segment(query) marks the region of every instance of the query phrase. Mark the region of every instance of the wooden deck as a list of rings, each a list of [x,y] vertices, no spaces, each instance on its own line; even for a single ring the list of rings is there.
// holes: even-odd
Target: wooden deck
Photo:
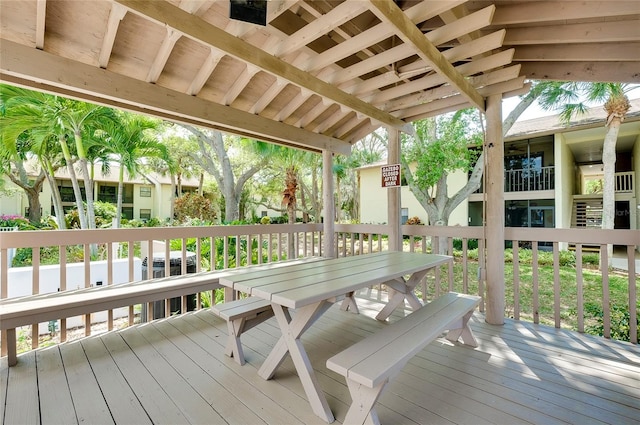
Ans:
[[[308,424],[325,423],[312,413],[291,362],[288,358],[272,380],[265,381],[258,377],[257,370],[280,333],[273,318],[243,335],[247,365],[241,366],[223,354],[226,337],[226,324],[210,312],[204,310],[33,351],[19,356],[17,367],[7,368],[5,357],[0,370],[0,416],[3,424],[145,424]],[[476,314],[471,324],[479,343],[478,349],[452,344],[441,338],[431,344],[410,362],[382,396],[378,409],[383,424],[514,424],[518,423],[637,424],[640,417],[640,349],[635,346],[523,322],[508,321],[504,327],[487,325],[480,314]],[[332,307],[304,336],[305,345],[338,423],[344,419],[350,398],[343,378],[325,368],[327,358],[384,325],[371,318],[381,308],[375,302],[359,299],[362,314],[357,315]]]

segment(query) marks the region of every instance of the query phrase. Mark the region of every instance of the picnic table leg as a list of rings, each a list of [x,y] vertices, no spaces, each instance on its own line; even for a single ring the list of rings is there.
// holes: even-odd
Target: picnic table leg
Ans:
[[[390,293],[390,299],[383,309],[377,314],[376,319],[382,321],[386,320],[393,312],[399,306],[404,303],[405,298],[409,303],[413,311],[422,307],[422,304],[415,294],[414,291],[417,285],[427,273],[428,269],[413,273],[411,277],[407,280],[400,278],[385,283],[388,287],[393,289]]]
[[[314,372],[307,354],[300,339],[301,335],[333,304],[326,301],[320,302],[297,309],[294,317],[292,320],[287,308],[277,304],[271,304],[282,333],[282,336],[257,373],[265,379],[270,379],[279,365],[284,361],[285,356],[289,352],[310,404],[314,413],[330,424],[335,420]]]
[[[353,291],[346,294],[345,298],[342,303],[340,309],[344,311],[350,310],[351,312],[356,314],[359,313],[359,310],[356,302],[354,296],[355,293]]]

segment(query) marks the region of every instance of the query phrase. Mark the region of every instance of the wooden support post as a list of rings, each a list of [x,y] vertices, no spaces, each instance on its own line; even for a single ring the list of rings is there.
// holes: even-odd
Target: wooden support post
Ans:
[[[401,211],[401,187],[387,188],[388,208],[388,223],[389,229],[388,242],[390,251],[402,251]],[[400,132],[394,128],[388,127],[388,164],[396,164],[400,163]]]
[[[505,293],[504,268],[504,186],[504,145],[502,131],[502,94],[497,94],[487,98],[486,118],[487,122],[487,139],[485,143],[485,154],[487,158],[486,175],[486,269],[486,320],[488,324],[504,325]]]
[[[323,158],[323,231],[324,235],[322,256],[328,258],[336,258],[334,242],[335,234],[335,206],[333,176],[332,170],[333,158],[331,151],[325,150],[322,152]]]

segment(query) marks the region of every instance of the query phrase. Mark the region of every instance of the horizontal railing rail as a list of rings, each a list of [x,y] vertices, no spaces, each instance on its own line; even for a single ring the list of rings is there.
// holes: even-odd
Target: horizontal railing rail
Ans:
[[[179,274],[195,271],[217,270],[286,259],[290,249],[299,257],[322,256],[323,236],[321,224],[216,226],[83,230],[3,232],[0,240],[0,298],[13,297],[9,285],[9,274],[23,267],[5,268],[10,250],[31,265],[27,288],[21,288],[21,294],[44,294],[43,275],[50,272],[44,264],[47,257],[53,255],[59,268],[55,271],[60,286],[52,291],[88,287],[97,284],[90,265],[97,259],[107,263],[107,276],[100,283],[106,285],[114,284],[114,267],[125,268],[125,282],[136,281],[134,268],[152,252],[154,260],[162,257],[165,277],[176,272],[171,259],[180,258]],[[505,252],[506,316],[585,332],[589,327],[600,326],[603,337],[618,338],[615,321],[627,321],[630,342],[638,344],[637,332],[638,304],[636,259],[640,230],[505,228],[505,237],[509,250]],[[404,225],[403,230],[403,250],[421,252],[437,252],[456,256],[455,265],[438,268],[421,283],[420,294],[425,301],[449,290],[483,296],[482,312],[486,295],[485,264],[492,259],[491,253],[485,253],[485,236],[483,227]],[[337,256],[359,255],[388,249],[388,226],[368,224],[337,224],[333,242]],[[599,251],[600,261],[608,265],[607,243],[616,246],[616,261],[622,264],[622,269],[605,267],[600,270],[586,260],[594,247]],[[125,325],[133,324],[142,314],[130,306]],[[82,269],[80,281],[70,282],[71,267],[80,264]],[[38,347],[38,325],[31,328],[32,348]],[[603,322],[594,324],[586,311],[595,309]],[[66,341],[66,322],[60,321],[59,340]],[[143,279],[153,276],[154,261],[149,261]],[[598,293],[599,303],[587,303],[586,294]],[[570,248],[573,259],[569,261],[570,267],[565,267],[565,251]],[[195,256],[194,270],[188,270],[189,256]],[[110,313],[106,329],[112,329],[114,320]],[[612,298],[623,287],[624,299]],[[196,306],[202,305],[201,295],[197,294]],[[541,257],[550,257],[550,264],[544,264]],[[92,331],[89,325],[83,332],[88,336]],[[209,303],[216,303],[213,293]]]

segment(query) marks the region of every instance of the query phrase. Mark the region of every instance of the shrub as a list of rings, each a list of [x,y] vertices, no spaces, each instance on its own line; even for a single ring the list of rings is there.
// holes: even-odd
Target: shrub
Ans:
[[[11,228],[16,227],[20,230],[32,230],[36,229],[29,221],[28,219],[22,216],[18,215],[0,215],[0,227],[7,227]]]
[[[630,315],[628,307],[624,305],[617,305],[615,304],[611,306],[610,331],[612,339],[624,341],[630,341]],[[587,326],[585,329],[586,333],[595,335],[604,336],[603,310],[601,306],[595,303],[585,303],[585,320],[589,315],[595,324]],[[640,340],[640,318],[637,318],[638,330],[637,338]],[[640,309],[640,304],[637,308]]]
[[[478,240],[476,239],[468,239],[467,242],[467,249],[477,249],[478,247]],[[462,250],[462,239],[458,238],[454,238],[453,241],[453,246],[455,250],[463,251]]]
[[[406,222],[407,225],[421,225],[422,223],[419,217],[415,216],[414,217],[408,218]]]
[[[201,195],[190,193],[188,193],[175,200],[175,219],[180,222],[184,222],[189,218],[196,218],[211,222],[215,220],[216,216],[215,210],[210,200]]]
[[[265,216],[260,219],[260,224],[264,225],[272,223],[270,217],[266,216]]]

